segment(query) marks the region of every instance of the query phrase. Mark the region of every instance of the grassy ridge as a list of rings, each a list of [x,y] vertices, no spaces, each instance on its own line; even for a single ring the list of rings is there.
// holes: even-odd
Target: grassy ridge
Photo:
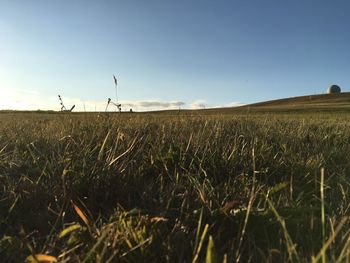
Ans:
[[[329,94],[321,94],[295,97],[279,99],[275,100],[256,103],[248,105],[246,106],[253,107],[299,107],[306,108],[312,106],[316,106],[332,108],[337,107],[342,107],[346,106],[349,107],[350,103],[350,92],[341,93]]]
[[[350,132],[349,117],[345,114],[269,114],[265,113],[203,116],[148,114],[109,115],[101,114],[47,114],[43,113],[15,114],[0,114],[0,257],[10,262],[34,260],[35,255],[50,255],[62,262],[150,262],[231,261],[274,262],[310,262],[312,258],[344,261],[350,254],[348,223],[350,152]],[[325,168],[324,183],[321,179],[321,168]]]

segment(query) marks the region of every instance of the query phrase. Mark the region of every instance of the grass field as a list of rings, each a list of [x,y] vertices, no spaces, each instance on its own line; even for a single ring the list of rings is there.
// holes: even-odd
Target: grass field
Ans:
[[[350,230],[349,226],[350,188],[350,116],[347,109],[337,110],[312,109],[304,111],[248,109],[244,107],[238,110],[213,110],[194,112],[174,112],[151,114],[43,113],[0,113],[0,256],[3,262],[55,262],[301,262],[350,262]]]

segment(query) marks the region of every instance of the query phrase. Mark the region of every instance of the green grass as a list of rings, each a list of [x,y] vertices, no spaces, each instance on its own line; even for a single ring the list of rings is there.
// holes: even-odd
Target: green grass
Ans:
[[[344,112],[279,112],[238,110],[232,114],[217,110],[200,112],[174,112],[151,114],[107,114],[4,113],[0,114],[0,257],[4,262],[43,261],[46,255],[60,262],[324,262],[348,262],[350,257],[349,203],[350,147],[350,116]]]

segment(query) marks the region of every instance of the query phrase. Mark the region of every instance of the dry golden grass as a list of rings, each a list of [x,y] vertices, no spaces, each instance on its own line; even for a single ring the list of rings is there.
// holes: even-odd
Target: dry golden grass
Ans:
[[[350,142],[350,119],[349,114],[329,111],[283,112],[256,111],[248,113],[241,110],[231,114],[224,110],[220,113],[208,111],[203,112],[138,114],[104,114],[0,113],[0,257],[7,262],[39,260],[38,255],[62,262],[233,262],[307,262],[314,261],[345,262],[350,256],[349,206]]]

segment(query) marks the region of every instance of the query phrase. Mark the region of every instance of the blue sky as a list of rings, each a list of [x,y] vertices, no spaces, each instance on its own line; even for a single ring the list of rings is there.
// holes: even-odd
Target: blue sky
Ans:
[[[102,109],[108,96],[114,98],[113,73],[119,78],[119,101],[127,107],[133,107],[140,110],[177,107],[192,108],[204,104],[208,107],[232,105],[308,94],[323,93],[330,84],[339,84],[344,91],[350,91],[350,15],[350,1],[296,0],[291,1],[269,0],[260,1],[158,0],[116,0],[94,1],[0,0],[0,108],[58,109],[57,94],[61,94],[68,104],[77,104],[77,109],[82,110],[83,104],[91,110],[93,106]]]

